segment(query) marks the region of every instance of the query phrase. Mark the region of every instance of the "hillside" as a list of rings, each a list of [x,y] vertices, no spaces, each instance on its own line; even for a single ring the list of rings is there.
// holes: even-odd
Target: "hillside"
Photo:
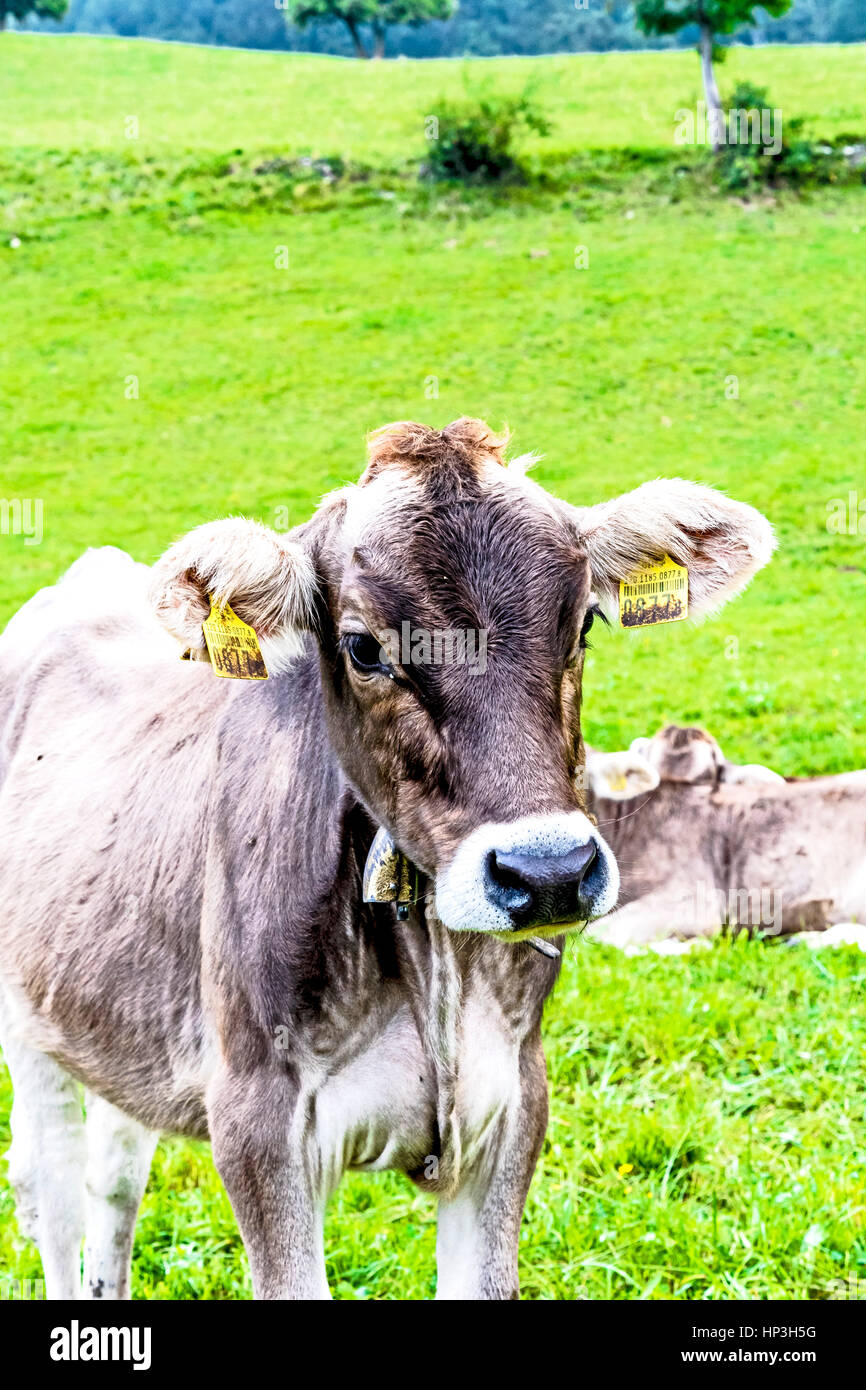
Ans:
[[[302,54],[223,50],[142,41],[7,33],[0,35],[4,104],[2,145],[63,150],[120,150],[142,154],[271,149],[290,155],[343,155],[374,164],[405,159],[423,145],[423,118],[442,96],[461,94],[466,75],[502,90],[518,90],[531,81],[555,128],[543,147],[553,153],[580,148],[671,146],[675,110],[694,104],[701,94],[697,56],[683,51],[475,60],[392,61],[380,64]],[[768,88],[772,101],[788,115],[814,115],[817,133],[827,136],[866,130],[866,45],[845,46],[737,48],[719,71],[723,92],[745,77]],[[138,118],[138,140],[125,138],[126,117]]]

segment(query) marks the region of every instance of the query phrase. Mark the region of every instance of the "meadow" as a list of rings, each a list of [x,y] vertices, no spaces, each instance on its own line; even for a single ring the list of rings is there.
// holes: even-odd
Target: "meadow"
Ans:
[[[612,948],[573,941],[545,1026],[552,1103],[547,1142],[531,1191],[521,1237],[522,1297],[530,1299],[854,1299],[866,1293],[866,1157],[863,1143],[864,959],[855,949],[812,954],[805,948],[728,942],[684,958],[627,957]],[[172,1139],[160,1143],[139,1218],[134,1259],[133,1297],[165,1299],[234,1299],[251,1297],[248,1270],[229,1203],[204,1145]],[[350,1299],[428,1299],[435,1289],[435,1205],[396,1174],[348,1175],[330,1207],[326,1228],[327,1271],[335,1297]],[[39,1278],[39,1257],[16,1236],[9,1188],[0,1186],[0,1277]],[[8,1143],[8,1087],[0,1087],[0,1148]]]
[[[323,492],[361,472],[364,432],[390,419],[417,418],[436,426],[465,413],[513,426],[516,450],[539,450],[538,480],[573,503],[591,503],[657,476],[685,476],[721,487],[761,508],[778,528],[779,554],[742,599],[705,625],[594,634],[585,680],[585,736],[611,750],[671,719],[705,724],[733,759],[765,762],[792,776],[866,766],[861,630],[866,603],[866,481],[863,474],[866,253],[866,187],[831,188],[747,198],[680,190],[669,158],[674,111],[700,95],[696,56],[683,53],[364,65],[328,58],[189,49],[161,44],[0,34],[0,52],[7,115],[0,158],[0,290],[3,308],[0,495],[44,502],[44,540],[0,534],[0,622],[89,545],[113,543],[150,562],[182,531],[214,515],[240,511],[278,525],[303,521]],[[627,957],[603,946],[573,943],[546,1024],[554,1116],[523,1232],[523,1295],[532,1298],[846,1297],[866,1275],[862,955],[738,941],[683,958]],[[137,1297],[247,1298],[248,1275],[230,1209],[204,1147],[169,1139],[159,1148],[136,1239]],[[416,186],[405,162],[423,156],[423,115],[464,86],[468,79],[515,91],[530,77],[555,130],[528,147],[531,158],[580,162],[582,177],[483,197]],[[433,1207],[395,1177],[349,1179],[334,1201],[328,1228],[329,1275],[340,1298],[428,1297],[433,1285]],[[737,49],[721,72],[723,87],[748,76],[828,137],[866,131],[866,49]],[[16,1233],[9,1190],[0,1175],[0,1275],[35,1276],[39,1259]],[[283,176],[280,160],[339,158],[365,165],[365,177],[348,187]],[[585,171],[617,164],[600,188]],[[845,534],[829,524],[845,501]]]
[[[698,64],[691,52],[563,55],[550,57],[360,63],[342,58],[188,47],[134,40],[9,34],[3,42],[4,145],[45,149],[112,149],[127,142],[126,117],[138,116],[137,150],[150,153],[196,150],[224,153],[239,148],[274,147],[289,155],[346,155],[377,162],[399,161],[423,130],[423,117],[442,97],[460,95],[466,81],[514,92],[531,82],[554,123],[552,149],[661,146],[670,143],[674,110],[694,103],[701,94]],[[731,88],[741,77],[761,82],[784,110],[815,116],[822,136],[866,129],[863,45],[846,46],[741,48],[733,50],[720,72],[721,86]]]

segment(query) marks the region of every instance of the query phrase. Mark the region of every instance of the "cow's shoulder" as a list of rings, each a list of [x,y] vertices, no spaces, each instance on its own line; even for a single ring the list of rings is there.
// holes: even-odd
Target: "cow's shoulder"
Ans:
[[[76,734],[113,744],[122,733],[131,739],[171,718],[186,722],[223,703],[225,696],[208,678],[211,674],[175,659],[180,654],[153,641],[151,633],[134,617],[68,622],[43,633],[37,646],[23,652],[0,650],[0,726],[7,765],[24,741],[50,735],[73,746]]]

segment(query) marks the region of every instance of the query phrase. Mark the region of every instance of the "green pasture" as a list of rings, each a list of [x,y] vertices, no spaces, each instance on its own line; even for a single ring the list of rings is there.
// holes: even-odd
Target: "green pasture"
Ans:
[[[553,148],[670,145],[676,109],[694,104],[701,94],[698,59],[692,52],[590,54],[472,60],[399,60],[378,64],[331,57],[190,47],[132,40],[13,34],[2,36],[3,142],[15,147],[116,149],[134,146],[143,153],[189,150],[218,152],[272,146],[292,155],[345,155],[377,163],[402,160],[423,137],[423,117],[435,111],[439,97],[461,95],[467,74],[471,84],[515,92],[531,81],[556,127],[550,141],[540,143]],[[719,73],[723,89],[744,78],[766,85],[784,113],[815,115],[820,133],[828,136],[866,128],[866,54],[862,45],[836,47],[771,47],[734,49]],[[128,140],[126,120],[138,118],[137,142]]]
[[[669,717],[705,721],[734,758],[771,761],[784,773],[828,772],[866,763],[858,614],[866,598],[866,536],[828,532],[831,504],[863,486],[863,404],[866,321],[861,311],[866,251],[866,192],[771,208],[644,206],[590,222],[560,208],[498,209],[486,217],[402,217],[395,201],[304,216],[264,211],[202,215],[194,230],[174,230],[147,214],[82,219],[61,236],[0,252],[5,335],[2,414],[3,496],[44,499],[44,542],[30,547],[22,536],[1,536],[4,578],[0,607],[6,616],[40,584],[50,582],[87,544],[115,543],[150,561],[183,529],[229,510],[292,523],[307,517],[323,491],[361,472],[365,431],[388,420],[417,417],[438,426],[465,412],[512,425],[517,448],[543,451],[537,478],[573,503],[594,502],[656,476],[681,475],[719,486],[763,509],[779,530],[780,553],[744,597],[703,627],[598,634],[585,683],[587,735],[602,747],[621,747]],[[577,245],[587,246],[589,269],[574,269]],[[274,266],[286,246],[289,269]]]
[[[0,533],[0,622],[89,545],[113,543],[150,562],[183,530],[216,515],[242,512],[275,524],[303,521],[324,491],[361,472],[365,431],[390,419],[417,418],[436,426],[465,413],[512,425],[516,449],[543,452],[537,479],[572,503],[591,503],[665,474],[711,483],[761,508],[778,528],[779,554],[746,594],[715,620],[643,633],[595,631],[585,681],[585,735],[612,750],[672,719],[705,724],[735,760],[767,762],[793,776],[866,766],[861,627],[866,605],[866,187],[746,199],[676,194],[622,174],[616,198],[594,198],[592,187],[481,198],[405,192],[387,171],[423,153],[423,116],[464,83],[459,62],[361,64],[330,58],[193,49],[146,43],[4,34],[0,36],[4,121],[0,154],[0,497],[42,500],[43,543]],[[528,1298],[695,1298],[846,1297],[866,1275],[862,956],[749,943],[725,944],[686,959],[637,958],[574,942],[546,1026],[554,1115],[523,1236],[522,1278]],[[594,160],[593,149],[669,150],[674,110],[699,96],[696,55],[647,53],[473,62],[472,78],[515,89],[531,76],[554,121],[553,152]],[[204,1147],[169,1140],[159,1149],[135,1247],[139,1297],[248,1297],[248,1278],[233,1219]],[[427,1297],[432,1289],[434,1208],[399,1179],[351,1178],[333,1203],[328,1236],[329,1274],[340,1297]],[[746,75],[829,136],[866,130],[866,49],[739,49],[721,71],[723,87]],[[250,169],[249,154],[348,156],[379,170],[353,191],[308,189]],[[0,1177],[0,1275],[37,1275],[38,1258],[17,1236],[9,1191]],[[845,499],[846,534],[827,527]],[[139,118],[138,142],[123,137],[128,115]]]
[[[812,954],[804,948],[725,942],[693,957],[627,957],[611,948],[579,941],[570,943],[563,978],[548,1012],[545,1032],[551,1085],[551,1124],[524,1221],[521,1245],[522,1292],[529,1299],[854,1299],[866,1293],[866,1153],[863,1146],[864,958],[855,948]],[[137,1231],[133,1293],[137,1298],[250,1298],[249,1275],[231,1210],[205,1144],[167,1140],[157,1152]],[[349,1175],[331,1205],[326,1230],[327,1269],[337,1298],[427,1299],[435,1289],[435,1204],[396,1175]],[[4,1183],[0,1187],[0,1277],[39,1278],[39,1257],[16,1234],[11,1195]],[[0,1083],[0,1147],[8,1141],[9,1087]]]

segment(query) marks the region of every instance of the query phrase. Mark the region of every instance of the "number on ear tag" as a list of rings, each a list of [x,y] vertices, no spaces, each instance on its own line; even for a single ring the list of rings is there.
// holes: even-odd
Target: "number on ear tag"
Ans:
[[[688,617],[688,570],[666,556],[661,562],[639,569],[620,583],[619,608],[621,626],[629,628],[681,621]]]
[[[255,630],[237,616],[228,603],[219,607],[211,596],[211,610],[202,627],[208,652],[214,671],[218,676],[246,680],[268,680],[268,674]]]

